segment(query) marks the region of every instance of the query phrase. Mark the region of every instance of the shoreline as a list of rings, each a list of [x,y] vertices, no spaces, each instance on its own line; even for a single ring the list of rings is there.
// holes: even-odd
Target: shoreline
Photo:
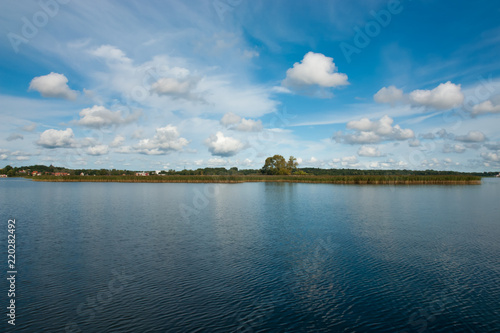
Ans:
[[[257,175],[255,176],[48,176],[24,177],[33,181],[52,182],[111,182],[134,183],[226,183],[231,184],[259,182],[300,183],[312,183],[358,185],[481,185],[481,177],[475,176],[399,176],[395,175],[381,176],[302,176],[289,175],[287,176],[261,176]]]

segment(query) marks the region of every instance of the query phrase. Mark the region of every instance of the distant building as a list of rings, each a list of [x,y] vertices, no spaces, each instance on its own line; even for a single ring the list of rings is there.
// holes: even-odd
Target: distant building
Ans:
[[[57,172],[53,174],[56,176],[68,176],[71,174],[64,172]]]
[[[0,174],[0,178],[7,178],[8,176],[4,174]]]
[[[500,173],[496,175],[496,177],[500,177]]]
[[[134,175],[139,176],[149,176],[149,173],[147,172],[136,172],[136,174]]]

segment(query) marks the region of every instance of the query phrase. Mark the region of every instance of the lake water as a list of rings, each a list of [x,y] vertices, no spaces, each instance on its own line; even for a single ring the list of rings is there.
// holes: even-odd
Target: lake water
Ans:
[[[7,220],[16,219],[16,332],[349,332],[356,331],[441,332],[454,331],[485,332],[500,331],[500,179],[484,179],[480,186],[374,186],[267,183],[219,184],[43,183],[20,179],[1,179],[0,184],[0,245],[4,254],[2,276],[7,272]],[[6,314],[8,282],[4,279],[0,290],[3,312],[0,331],[11,331]]]

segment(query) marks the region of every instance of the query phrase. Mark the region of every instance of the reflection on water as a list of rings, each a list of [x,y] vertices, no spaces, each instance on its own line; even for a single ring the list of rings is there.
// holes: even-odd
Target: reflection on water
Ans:
[[[19,314],[16,329],[20,331],[81,331],[87,332],[124,331],[249,331],[287,331],[310,332],[353,331],[499,331],[500,264],[498,259],[500,232],[499,215],[500,179],[485,179],[482,186],[372,186],[274,183],[208,184],[39,183],[20,179],[1,179],[0,184],[1,219],[17,218],[18,292],[16,299]],[[113,288],[118,273],[130,277],[124,288]],[[1,321],[0,331],[7,330],[6,321]]]

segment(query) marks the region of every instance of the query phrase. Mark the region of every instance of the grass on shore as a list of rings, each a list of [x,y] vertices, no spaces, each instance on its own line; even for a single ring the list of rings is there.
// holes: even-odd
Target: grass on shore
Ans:
[[[397,175],[356,175],[334,176],[294,175],[282,175],[278,176],[260,175],[211,176],[195,176],[169,175],[167,176],[59,176],[44,176],[28,177],[36,181],[59,182],[114,182],[137,183],[234,183],[257,182],[280,182],[303,183],[353,184],[388,184],[392,185],[421,184],[481,184],[481,177],[465,175],[409,175],[405,176]]]

